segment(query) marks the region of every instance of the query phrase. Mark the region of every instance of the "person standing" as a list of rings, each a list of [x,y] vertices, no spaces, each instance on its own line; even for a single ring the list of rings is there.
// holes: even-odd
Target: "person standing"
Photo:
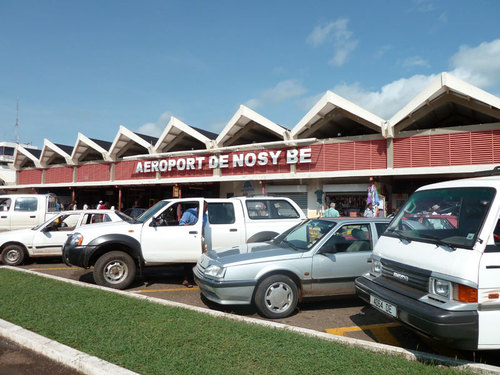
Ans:
[[[364,212],[364,217],[375,217],[375,211],[371,202],[369,202]]]
[[[187,209],[183,214],[179,222],[179,226],[192,225],[196,224],[198,221],[198,217],[199,207]],[[184,264],[184,279],[182,285],[188,288],[192,288],[194,284],[190,281],[192,278],[192,269],[195,265],[191,263]],[[205,243],[204,236],[204,229],[206,224],[208,220],[208,214],[207,216],[208,208],[208,203],[205,201],[203,201],[202,229],[202,251],[204,252]]]
[[[333,201],[331,204],[330,202],[330,208],[329,208],[324,212],[323,217],[340,217],[340,214],[338,210],[335,209],[336,205]]]
[[[377,179],[373,177],[370,177],[370,181],[371,183],[367,190],[368,190],[367,199],[367,206],[370,202],[371,203],[373,208],[374,216],[377,216],[380,202],[377,189]]]

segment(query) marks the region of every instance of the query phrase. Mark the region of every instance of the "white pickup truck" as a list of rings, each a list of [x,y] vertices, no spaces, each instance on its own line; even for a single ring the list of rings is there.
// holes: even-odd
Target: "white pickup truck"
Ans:
[[[12,194],[10,195],[0,195],[0,231],[4,231],[28,228],[36,226],[44,222],[57,213],[56,206],[56,196],[52,194]]]
[[[225,249],[247,242],[260,242],[269,240],[284,231],[306,219],[305,215],[295,202],[287,198],[262,196],[249,198],[243,197],[214,199],[192,198],[164,200],[159,202],[135,220],[122,223],[112,223],[105,226],[96,225],[86,228],[82,228],[69,237],[63,248],[63,259],[66,264],[86,268],[94,266],[93,275],[97,284],[118,289],[126,289],[134,280],[137,268],[145,266],[178,263],[196,263],[201,256],[204,245],[210,250]],[[203,212],[204,201],[208,203],[206,226],[200,214],[195,224],[187,225],[179,225],[182,216],[189,208]]]

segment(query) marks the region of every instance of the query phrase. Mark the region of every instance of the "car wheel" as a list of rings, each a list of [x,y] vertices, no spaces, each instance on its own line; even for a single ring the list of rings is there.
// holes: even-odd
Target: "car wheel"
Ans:
[[[2,253],[1,258],[3,264],[11,266],[15,266],[19,265],[24,261],[25,255],[24,249],[21,246],[17,245],[9,245],[7,246],[6,246]]]
[[[289,316],[296,308],[298,301],[298,288],[294,281],[287,276],[283,275],[273,275],[263,280],[258,286],[255,295],[254,301],[259,313],[268,318],[283,318]]]
[[[133,282],[136,272],[136,266],[132,258],[128,254],[121,251],[113,251],[105,254],[100,257],[95,264],[93,273],[95,282],[99,285],[117,289],[125,289]]]

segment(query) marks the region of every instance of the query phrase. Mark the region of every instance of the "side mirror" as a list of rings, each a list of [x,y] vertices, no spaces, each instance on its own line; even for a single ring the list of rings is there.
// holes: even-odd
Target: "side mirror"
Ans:
[[[57,229],[57,225],[56,223],[52,223],[48,225],[41,230],[43,232],[56,231]]]
[[[336,245],[329,245],[331,246],[325,245],[316,253],[321,254],[334,254],[338,251],[337,250],[335,246]]]
[[[153,217],[149,225],[150,227],[154,227],[158,226],[159,220],[157,217]]]

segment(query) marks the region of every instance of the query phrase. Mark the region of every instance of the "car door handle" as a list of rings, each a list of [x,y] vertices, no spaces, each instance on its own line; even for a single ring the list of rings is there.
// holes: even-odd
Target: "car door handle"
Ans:
[[[372,263],[372,259],[367,259],[367,263]]]
[[[1,216],[1,218],[7,218],[7,216]]]
[[[30,218],[36,218],[36,216],[30,216]]]
[[[189,231],[189,234],[198,234],[198,232],[196,231]]]
[[[232,232],[237,232],[237,229],[235,228],[233,228],[228,231]]]

